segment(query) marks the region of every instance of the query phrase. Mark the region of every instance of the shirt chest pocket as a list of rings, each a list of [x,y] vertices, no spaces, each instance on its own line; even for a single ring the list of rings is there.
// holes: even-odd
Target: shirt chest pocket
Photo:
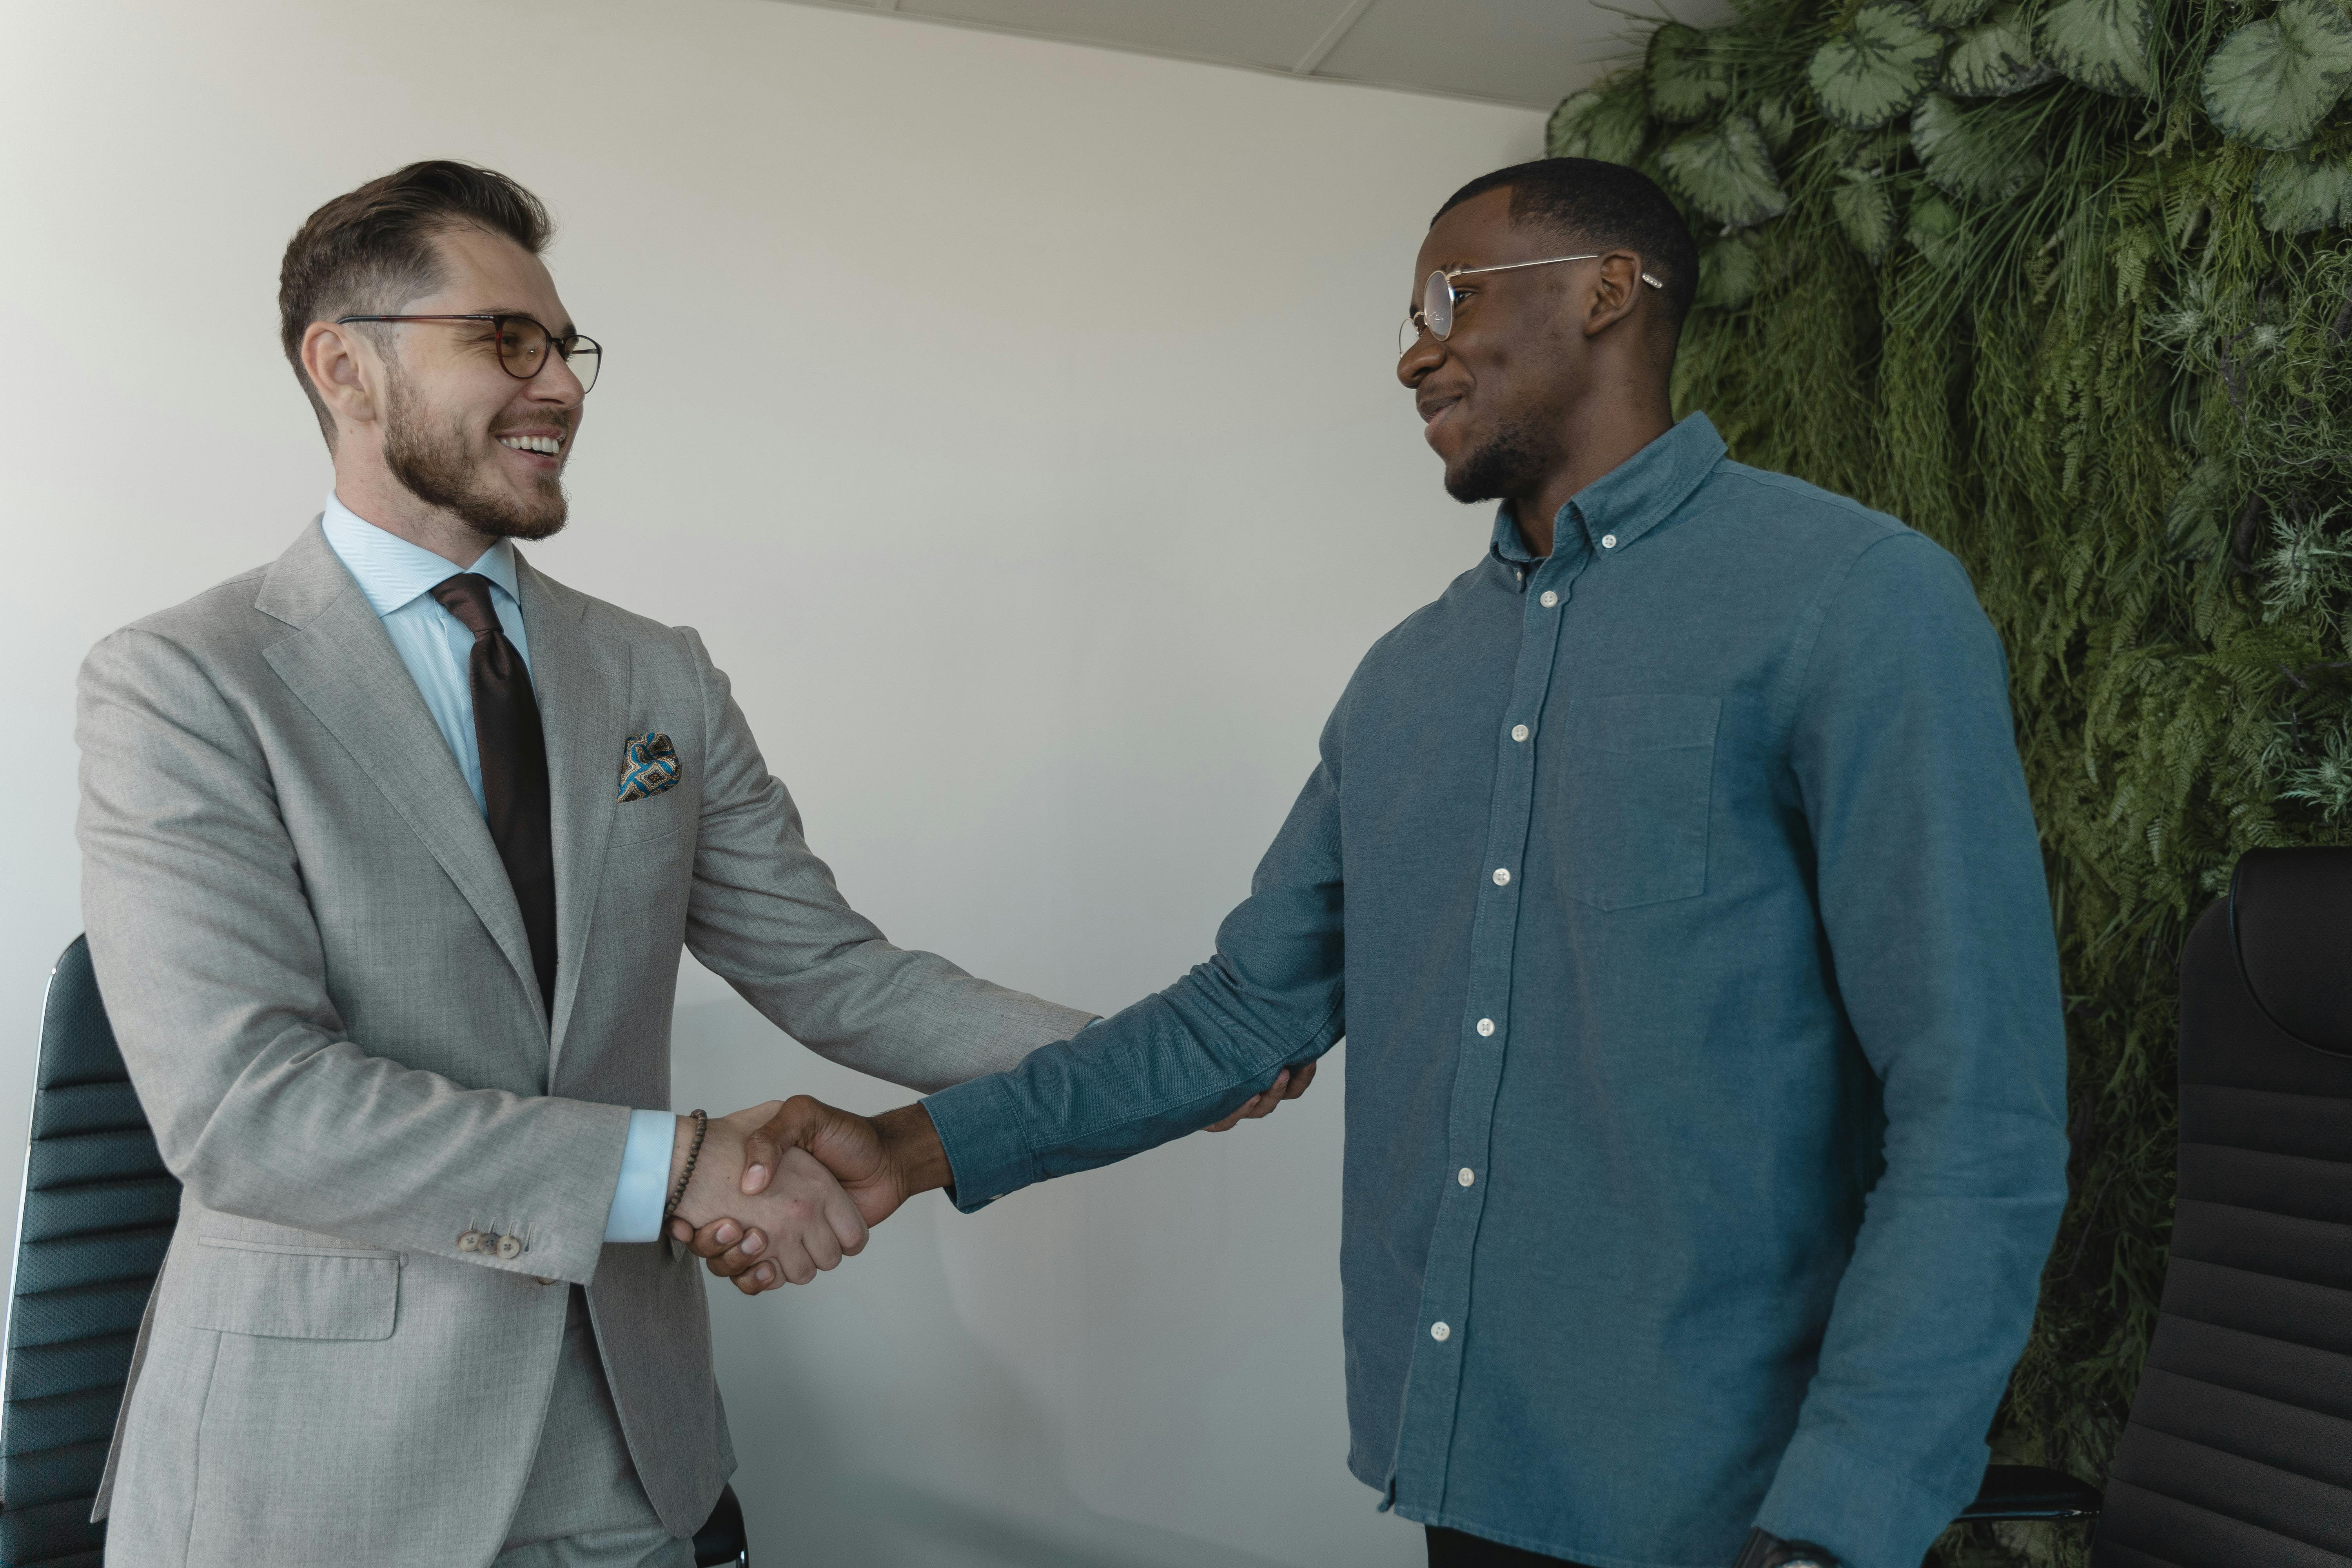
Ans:
[[[1553,859],[1562,895],[1606,911],[1689,898],[1706,891],[1712,788],[1720,700],[1710,696],[1657,695],[1590,698],[1572,700],[1552,738],[1555,809],[1548,814]]]

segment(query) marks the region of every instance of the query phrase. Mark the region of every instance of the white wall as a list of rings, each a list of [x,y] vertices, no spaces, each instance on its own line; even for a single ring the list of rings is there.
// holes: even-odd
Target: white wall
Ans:
[[[303,401],[275,348],[274,276],[284,240],[319,201],[416,156],[457,154],[509,171],[549,199],[563,227],[551,259],[569,306],[610,353],[572,473],[575,524],[533,559],[576,587],[703,630],[850,896],[900,942],[937,949],[992,978],[1105,1011],[1195,963],[1307,772],[1319,723],[1364,647],[1479,555],[1487,522],[1446,500],[1391,367],[1392,331],[1427,215],[1463,179],[1538,150],[1539,116],[750,0],[412,0],[403,5],[257,0],[10,0],[0,50],[0,665],[10,676],[9,820],[0,866],[0,1169],[16,1169],[42,974],[76,930],[70,682],[82,650],[110,628],[278,553],[316,508],[330,476]],[[975,1218],[921,1199],[835,1276],[758,1302],[713,1297],[748,1510],[770,1561],[871,1564],[1408,1564],[1421,1543],[1346,1474],[1336,1266],[1342,1068],[1338,1056],[1309,1099],[1274,1120],[1020,1195]],[[906,1098],[803,1052],[690,963],[678,1014],[677,1103],[720,1109],[803,1089],[872,1110]]]

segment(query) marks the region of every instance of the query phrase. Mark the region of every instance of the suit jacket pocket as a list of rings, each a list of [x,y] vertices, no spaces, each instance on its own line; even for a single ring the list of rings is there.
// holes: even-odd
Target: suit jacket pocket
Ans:
[[[1556,742],[1563,748],[1555,768],[1559,805],[1551,819],[1552,849],[1565,895],[1605,911],[1694,897],[1706,890],[1713,769],[1720,699],[1685,694],[1580,699],[1570,704]]]
[[[689,800],[689,791],[681,784],[639,800],[617,804],[610,843],[614,846],[642,843],[668,837],[695,821],[694,803]]]
[[[395,1325],[401,1266],[398,1253],[374,1250],[312,1248],[201,1236],[185,1256],[187,1279],[171,1279],[174,1320],[186,1327],[251,1336],[320,1340],[367,1341],[391,1338]]]

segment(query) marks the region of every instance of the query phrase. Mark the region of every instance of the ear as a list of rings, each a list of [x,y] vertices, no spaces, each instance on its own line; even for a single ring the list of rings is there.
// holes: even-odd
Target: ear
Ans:
[[[1641,258],[1635,252],[1621,249],[1604,253],[1599,259],[1595,280],[1587,302],[1582,331],[1590,339],[1633,315],[1642,307],[1643,294],[1653,291],[1643,277]]]
[[[374,422],[380,416],[383,365],[374,345],[356,331],[328,322],[313,321],[306,331],[300,345],[301,365],[341,430]]]

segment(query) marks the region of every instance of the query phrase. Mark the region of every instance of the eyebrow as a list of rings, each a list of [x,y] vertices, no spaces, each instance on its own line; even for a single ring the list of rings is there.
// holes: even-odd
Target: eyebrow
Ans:
[[[505,305],[490,305],[464,314],[484,314],[522,316],[539,321],[535,310]],[[569,337],[576,334],[576,324],[567,320],[562,327],[549,329],[554,337]]]

